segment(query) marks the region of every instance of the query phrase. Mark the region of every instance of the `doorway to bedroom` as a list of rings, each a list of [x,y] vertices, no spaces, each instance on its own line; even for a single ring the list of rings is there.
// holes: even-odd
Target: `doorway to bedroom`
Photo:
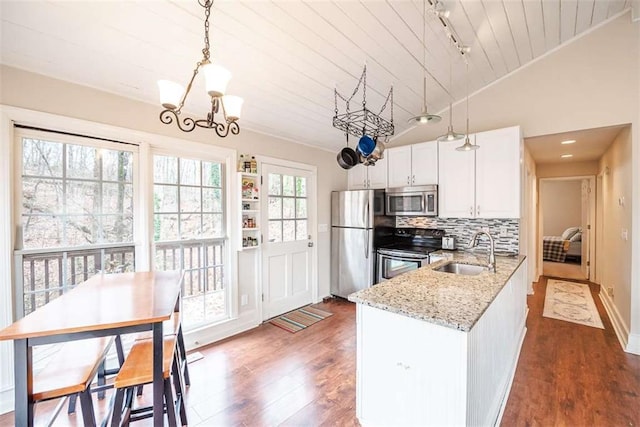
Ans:
[[[595,178],[591,176],[580,176],[578,177],[550,178],[540,180],[540,225],[542,240],[541,244],[543,264],[543,272],[544,276],[580,280],[589,280],[594,276],[593,267],[595,263],[595,238],[593,233],[595,221]]]

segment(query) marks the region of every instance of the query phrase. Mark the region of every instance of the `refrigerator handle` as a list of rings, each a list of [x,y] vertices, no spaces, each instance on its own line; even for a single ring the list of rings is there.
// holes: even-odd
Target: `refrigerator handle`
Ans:
[[[365,237],[365,259],[369,259],[369,231],[368,229],[364,229]]]
[[[365,216],[364,221],[365,227],[367,230],[370,226],[369,222],[370,206],[370,202],[368,202],[365,207]]]

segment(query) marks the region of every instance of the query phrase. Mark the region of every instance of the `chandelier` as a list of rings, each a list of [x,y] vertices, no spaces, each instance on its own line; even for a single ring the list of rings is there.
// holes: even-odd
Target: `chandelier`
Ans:
[[[160,121],[165,124],[170,124],[175,120],[179,128],[185,132],[191,132],[197,127],[209,129],[214,129],[218,136],[225,137],[230,133],[237,135],[240,130],[238,122],[243,102],[241,97],[230,95],[225,95],[227,85],[231,77],[231,73],[220,65],[212,64],[210,60],[209,25],[209,20],[213,0],[198,0],[199,5],[205,9],[204,32],[205,47],[202,49],[203,59],[198,62],[186,90],[179,84],[166,80],[158,80],[161,105],[165,108],[160,114]],[[189,117],[184,117],[180,120],[181,111],[192,87],[194,80],[201,69],[204,75],[206,90],[211,100],[211,108],[205,119],[196,119]]]

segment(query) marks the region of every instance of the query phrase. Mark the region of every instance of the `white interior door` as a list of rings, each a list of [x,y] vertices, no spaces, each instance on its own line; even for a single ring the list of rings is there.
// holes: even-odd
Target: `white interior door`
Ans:
[[[315,225],[314,214],[316,201],[313,192],[313,172],[306,170],[263,163],[263,194],[262,223],[264,228],[262,252],[263,280],[263,320],[282,314],[312,302],[313,294],[312,284],[314,244],[312,236]]]

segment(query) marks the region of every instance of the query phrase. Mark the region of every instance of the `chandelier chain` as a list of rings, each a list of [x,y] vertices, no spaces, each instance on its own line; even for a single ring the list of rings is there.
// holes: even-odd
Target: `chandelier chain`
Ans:
[[[209,27],[210,29],[209,20],[211,11],[210,10],[214,2],[210,0],[206,0],[204,7],[205,7],[205,14],[204,31],[205,29],[204,40],[205,46],[202,52],[204,56],[204,60],[209,60],[210,56]]]

